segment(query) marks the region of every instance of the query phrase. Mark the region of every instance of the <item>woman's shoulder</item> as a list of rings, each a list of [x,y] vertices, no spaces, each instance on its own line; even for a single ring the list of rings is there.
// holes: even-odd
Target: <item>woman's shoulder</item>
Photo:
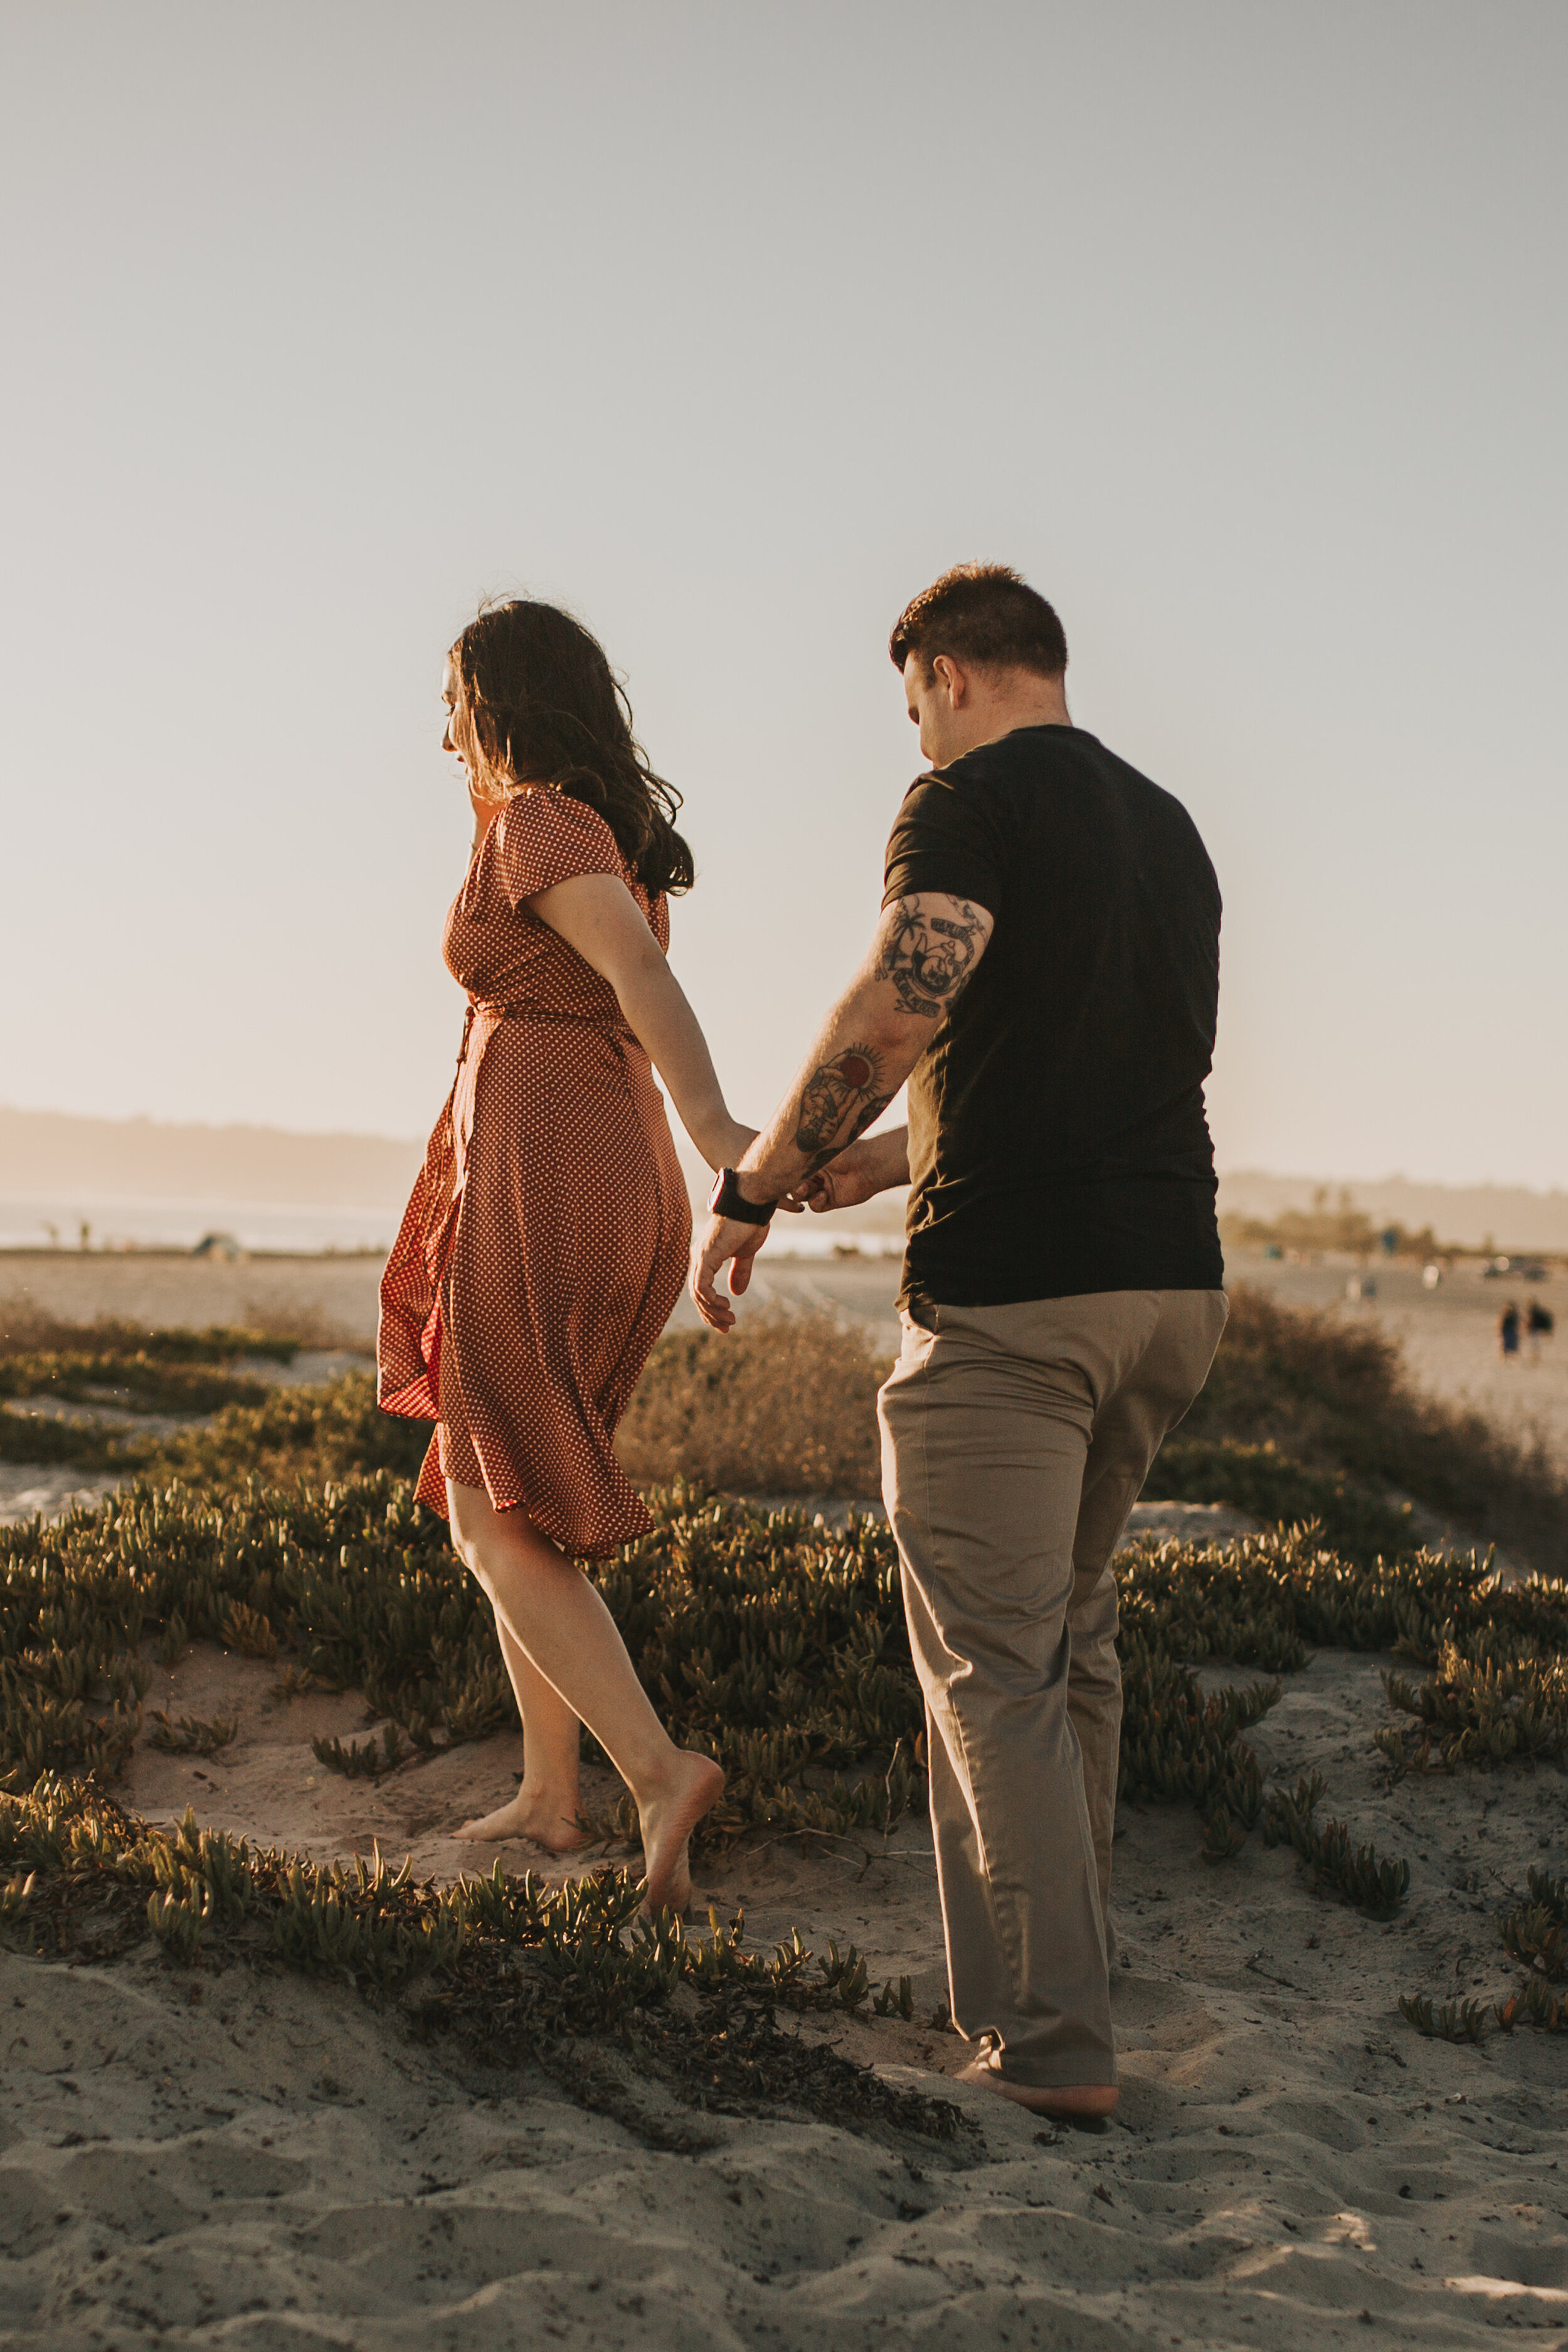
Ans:
[[[602,814],[584,802],[552,786],[530,786],[510,795],[496,819],[500,838],[519,844],[553,842],[578,844],[597,853],[605,853],[619,863],[625,863],[612,828]]]
[[[626,877],[628,868],[615,835],[603,816],[585,803],[551,787],[532,787],[513,794],[495,820],[492,830],[498,870],[513,904],[577,875],[605,873]]]

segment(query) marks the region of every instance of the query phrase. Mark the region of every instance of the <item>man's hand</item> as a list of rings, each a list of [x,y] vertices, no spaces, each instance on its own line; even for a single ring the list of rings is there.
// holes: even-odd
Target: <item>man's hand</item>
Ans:
[[[848,1147],[803,1185],[799,1196],[812,1212],[818,1214],[859,1204],[884,1188],[877,1173],[877,1155],[864,1141]]]
[[[900,1128],[858,1140],[848,1146],[799,1187],[796,1196],[816,1214],[856,1205],[884,1191],[910,1181],[907,1129]]]
[[[714,1286],[721,1267],[730,1264],[729,1294],[738,1297],[748,1288],[752,1260],[767,1238],[769,1226],[710,1215],[704,1229],[693,1238],[689,1290],[703,1322],[718,1331],[730,1331],[737,1320],[728,1297]]]

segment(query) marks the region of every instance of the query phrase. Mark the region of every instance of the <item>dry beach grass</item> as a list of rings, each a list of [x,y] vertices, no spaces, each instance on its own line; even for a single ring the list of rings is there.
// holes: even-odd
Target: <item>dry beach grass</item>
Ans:
[[[55,1754],[12,1764],[3,1977],[12,2105],[0,2154],[0,2345],[654,2342],[1014,2345],[1482,2343],[1500,2323],[1568,2342],[1564,2037],[1495,2015],[1515,1989],[1561,1966],[1527,1874],[1564,1871],[1561,1590],[1489,1600],[1474,1569],[1373,1566],[1440,1475],[1543,1549],[1554,1537],[1550,1475],[1528,1460],[1476,1462],[1451,1419],[1440,1445],[1393,1360],[1340,1349],[1331,1330],[1243,1309],[1204,1421],[1166,1450],[1182,1534],[1321,1505],[1325,1538],[1182,1543],[1127,1559],[1130,1726],[1118,1853],[1116,1994],[1126,2088],[1111,2127],[1064,2136],[950,2078],[966,2053],[942,2021],[941,1939],[886,1537],[674,1495],[610,1595],[647,1676],[675,1688],[689,1737],[744,1716],[735,1806],[698,1867],[723,1937],[701,1927],[666,1988],[612,2031],[582,1942],[474,1912],[466,1953],[482,1998],[464,2011],[461,1972],[309,1959],[261,1864],[242,1920],[198,1922],[190,1961],[147,1921],[149,1892],[202,1911],[201,1860],[179,1862],[180,1818],[300,1857],[301,1900],[355,1907],[330,1874],[354,1855],[409,1855],[427,1917],[476,1858],[446,1832],[507,1786],[521,1758],[426,1533],[403,1524],[390,1433],[355,1381],[237,1402],[148,1451],[145,1491],[46,1538],[16,1529],[5,1578],[7,1724],[24,1727],[87,1639],[111,1552],[144,1612],[121,1638],[146,1684],[89,1682],[79,1719],[52,1718]],[[759,1339],[710,1383],[700,1350],[667,1339],[630,1433],[738,1486],[863,1492],[871,1358],[832,1325]],[[100,1815],[82,1852],[58,1859],[17,1809],[37,1764],[79,1771],[101,1720],[100,1779],[128,1823]],[[52,1387],[117,1388],[169,1405],[179,1379],[104,1380],[105,1335],[33,1329],[9,1360],[76,1357]],[[743,1909],[743,1955],[803,1939],[805,2005],[722,1957]],[[1296,1852],[1286,1801],[1315,1772],[1326,1785],[1313,1824],[1348,1823],[1349,1858]],[[1399,2012],[1407,1996],[1486,2007],[1479,2044],[1426,2038]],[[484,2002],[543,1985],[549,2032],[476,2033]],[[612,1775],[587,1772],[605,1840],[555,1881],[615,1864]],[[1352,1866],[1362,1847],[1411,1873],[1396,1900]],[[885,2011],[820,1962],[852,1945]],[[327,1764],[373,1738],[377,1769],[347,1775]],[[1260,1682],[1279,1689],[1268,1706],[1207,1702]],[[386,1591],[386,1612],[345,1618],[342,1595]],[[544,1865],[521,1844],[500,1850],[504,1874]],[[151,1500],[177,1472],[189,1505]]]

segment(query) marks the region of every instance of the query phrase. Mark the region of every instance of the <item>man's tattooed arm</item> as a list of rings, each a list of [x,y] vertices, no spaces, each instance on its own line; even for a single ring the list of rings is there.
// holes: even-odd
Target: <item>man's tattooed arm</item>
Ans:
[[[910,892],[884,912],[870,950],[854,980],[827,1014],[801,1073],[739,1162],[737,1173],[745,1199],[776,1202],[804,1185],[865,1134],[889,1105],[943,1023],[986,950],[994,923],[987,909],[947,892]],[[735,1319],[731,1304],[714,1287],[721,1268],[731,1263],[747,1269],[766,1228],[715,1218],[694,1247],[691,1293],[705,1322],[727,1329]],[[876,1152],[874,1171],[862,1165],[854,1173],[855,1199],[908,1179],[907,1151],[895,1134]],[[741,1271],[733,1286],[743,1290],[748,1276]]]
[[[879,1085],[883,1057],[872,1045],[856,1045],[847,1047],[816,1067],[804,1082],[794,1142],[808,1158],[808,1171],[814,1171],[861,1134],[880,1114],[897,1088],[881,1091]]]
[[[945,894],[920,893],[902,897],[885,910],[878,944],[876,977],[891,982],[904,1012],[932,1021],[945,1017],[968,982],[991,934],[992,919],[986,910]]]

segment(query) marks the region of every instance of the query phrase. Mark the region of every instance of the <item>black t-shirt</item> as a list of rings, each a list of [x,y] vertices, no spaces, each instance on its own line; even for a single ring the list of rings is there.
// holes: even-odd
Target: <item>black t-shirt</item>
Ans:
[[[904,800],[887,848],[885,904],[920,890],[947,893],[987,908],[995,924],[981,962],[909,1080],[910,1194],[902,1304],[993,1305],[1118,1289],[1220,1288],[1223,1277],[1212,1149],[1202,1097],[1215,1036],[1221,902],[1216,878],[1195,826],[1181,804],[1079,729],[1042,725],[1022,729],[916,781]]]

